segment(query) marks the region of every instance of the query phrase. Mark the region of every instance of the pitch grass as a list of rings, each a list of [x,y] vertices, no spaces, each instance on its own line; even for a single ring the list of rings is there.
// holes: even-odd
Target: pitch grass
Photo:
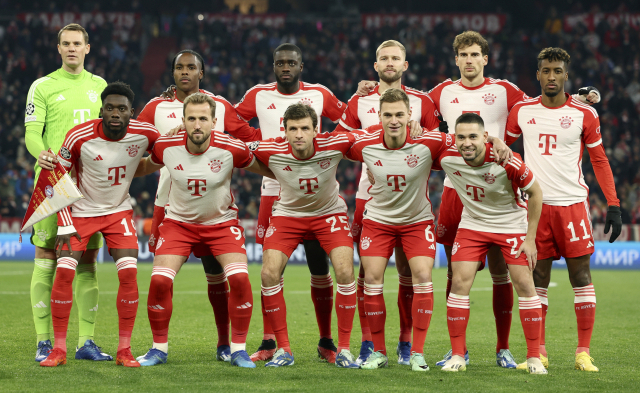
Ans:
[[[446,273],[444,269],[434,270],[435,306],[425,348],[425,357],[432,370],[425,373],[411,372],[408,366],[398,366],[395,351],[399,329],[396,302],[398,282],[396,272],[391,267],[386,274],[385,296],[387,303],[387,344],[390,368],[378,370],[343,370],[319,360],[316,353],[318,333],[309,292],[309,274],[306,266],[288,266],[285,275],[285,295],[287,300],[289,329],[296,365],[285,369],[266,369],[261,362],[254,370],[239,369],[215,360],[216,333],[214,320],[206,293],[206,283],[202,268],[197,264],[186,264],[175,281],[174,308],[170,331],[169,362],[165,365],[139,369],[117,368],[113,362],[77,361],[72,357],[78,334],[76,306],[71,312],[68,365],[52,368],[41,367],[34,361],[35,335],[30,308],[29,291],[32,263],[0,263],[0,391],[129,391],[142,392],[161,391],[330,391],[334,392],[397,391],[541,391],[640,391],[638,339],[640,324],[639,288],[640,272],[593,271],[598,299],[597,317],[592,346],[592,355],[601,372],[590,374],[574,370],[574,352],[577,341],[572,291],[565,271],[555,269],[551,280],[558,284],[549,289],[550,308],[547,320],[547,343],[551,364],[548,376],[531,376],[521,371],[501,369],[495,365],[495,331],[492,312],[491,280],[487,271],[479,273],[474,286],[468,335],[471,363],[466,372],[455,374],[444,373],[434,365],[450,347],[447,331],[444,292]],[[117,315],[115,305],[117,278],[114,263],[103,263],[98,268],[101,293],[96,339],[105,352],[115,355],[117,344]],[[151,264],[140,264],[139,271],[140,305],[132,341],[133,356],[143,355],[153,342],[145,307],[151,271]],[[260,344],[262,327],[259,309],[259,265],[250,265],[250,270],[255,306],[247,346],[249,354]],[[511,337],[511,350],[517,361],[525,361],[526,347],[518,315],[516,301]],[[351,343],[354,354],[358,354],[360,335],[357,314]],[[337,344],[337,329],[334,313],[333,332]]]

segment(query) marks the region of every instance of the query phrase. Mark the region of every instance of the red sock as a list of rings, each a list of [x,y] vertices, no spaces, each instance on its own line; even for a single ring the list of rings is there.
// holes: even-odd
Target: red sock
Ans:
[[[413,297],[412,312],[413,316],[412,320],[413,324],[413,339],[411,351],[418,353],[424,353],[424,346],[433,311],[433,286],[431,281],[427,283],[414,284],[413,289],[414,293]]]
[[[253,297],[248,274],[247,263],[241,262],[228,264],[223,268],[227,277],[231,291],[228,304],[228,309],[232,311],[231,316],[232,337],[231,342],[234,344],[245,344],[253,309]]]
[[[229,298],[229,285],[226,277],[224,273],[216,274],[211,274],[207,273],[206,275],[208,284],[208,297],[213,310],[218,336],[217,346],[229,345],[229,329],[230,319],[228,306]]]
[[[333,304],[333,282],[330,274],[325,275],[311,275],[311,295],[314,306],[320,337],[331,338],[331,324]]]
[[[152,272],[147,305],[148,315],[154,343],[168,343],[168,334],[169,324],[172,313],[172,305],[173,281],[177,272],[169,268],[157,267],[153,267]]]
[[[448,300],[449,295],[450,295],[452,283],[452,272],[448,271],[447,274],[447,278],[446,295],[445,300]]]
[[[261,294],[261,308],[263,319],[263,340],[275,340],[276,338],[272,327],[271,326],[265,310],[264,301],[262,291]],[[283,291],[284,277],[281,275],[280,282],[280,287]]]
[[[365,309],[372,336],[372,340],[374,344],[374,350],[382,353],[386,355],[385,332],[386,312],[386,307],[383,295],[383,284],[365,284]]]
[[[337,284],[336,304],[335,305],[337,317],[338,331],[338,340],[337,353],[339,354],[342,349],[346,349],[349,350],[350,344],[350,339],[353,325],[353,321],[356,308],[357,299],[356,298],[356,285],[354,281],[350,284]]]
[[[130,347],[132,331],[134,326],[138,308],[139,300],[137,281],[137,258],[129,257],[124,257],[116,260],[119,282],[119,287],[117,297],[117,306],[119,322],[119,338],[118,351]]]
[[[513,296],[513,286],[508,273],[503,275],[497,275],[491,274],[493,285],[493,310],[496,326],[497,337],[496,354],[502,349],[509,349],[509,337],[512,320]]]
[[[573,288],[575,295],[574,304],[577,321],[578,335],[578,346],[576,350],[576,354],[583,352],[587,352],[589,355],[589,348],[595,320],[596,302],[595,290],[593,284],[582,287],[577,287]]]
[[[464,357],[466,350],[466,331],[470,314],[470,305],[469,296],[463,296],[450,293],[447,302],[447,322],[452,348],[452,355],[456,355]]]
[[[357,282],[357,302],[358,312],[362,334],[362,338],[361,341],[372,341],[371,331],[366,317],[364,299],[364,270],[361,268]]]
[[[539,348],[540,342],[540,327],[542,319],[541,312],[541,304],[538,296],[532,297],[519,297],[519,313],[527,345],[527,359],[532,357],[539,358],[540,354]]]
[[[286,305],[283,294],[282,287],[279,285],[271,287],[262,287],[262,291],[264,302],[265,310],[270,324],[273,329],[279,348],[283,349],[290,354],[291,354],[286,318]]]
[[[414,292],[414,290],[411,276],[403,276],[399,274],[399,287],[397,304],[399,309],[400,329],[399,342],[407,342],[411,341],[411,334],[413,322],[412,319],[412,307]]]
[[[547,356],[547,352],[545,346],[545,335],[546,325],[545,327],[546,320],[546,316],[548,309],[548,298],[547,296],[548,288],[536,287],[536,292],[541,302],[541,313],[542,317],[540,335],[540,351],[541,355]]]
[[[58,348],[67,351],[66,340],[70,312],[72,307],[73,295],[72,285],[78,263],[75,259],[68,257],[58,258],[55,278],[51,293],[51,299],[50,303],[54,334],[54,348]]]

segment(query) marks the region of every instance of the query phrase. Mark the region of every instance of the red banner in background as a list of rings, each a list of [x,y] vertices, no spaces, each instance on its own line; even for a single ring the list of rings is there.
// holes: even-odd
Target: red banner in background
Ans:
[[[588,30],[593,31],[601,22],[606,21],[611,27],[615,28],[621,24],[627,24],[632,28],[636,30],[640,30],[640,13],[604,13],[590,14],[584,13],[586,14],[569,15],[564,17],[564,27],[565,31],[571,31],[579,25],[584,25]]]
[[[218,21],[228,25],[245,26],[254,26],[260,24],[268,27],[277,28],[282,28],[285,24],[286,18],[286,14],[256,14],[248,15],[224,13],[196,13],[195,16],[196,20],[211,23]]]
[[[362,14],[362,24],[365,29],[378,28],[385,26],[395,26],[402,21],[411,25],[416,23],[427,32],[431,32],[440,22],[450,22],[456,31],[473,30],[482,33],[496,33],[501,31],[504,27],[506,23],[506,14],[494,13],[430,13],[428,14]]]

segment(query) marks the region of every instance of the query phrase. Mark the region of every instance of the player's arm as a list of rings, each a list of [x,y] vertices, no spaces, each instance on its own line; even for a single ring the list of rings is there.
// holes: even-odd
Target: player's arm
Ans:
[[[493,144],[493,150],[495,157],[494,161],[500,164],[504,164],[513,158],[513,153],[511,149],[499,138],[488,136],[488,142]]]
[[[224,102],[225,108],[225,114],[224,125],[225,131],[234,137],[246,143],[258,140],[263,140],[260,128],[254,128],[240,118],[235,108],[230,103]]]
[[[45,125],[47,110],[47,104],[44,95],[46,94],[43,87],[38,88],[39,82],[37,81],[32,84],[29,92],[25,112],[25,143],[28,151],[34,158],[38,159],[42,151],[46,150],[43,139],[43,133]]]
[[[536,179],[534,177],[530,184],[522,190],[528,195],[528,226],[525,240],[519,249],[516,255],[517,259],[523,251],[527,257],[530,270],[534,271],[537,261],[537,251],[535,242],[537,230],[542,208],[542,190]]]
[[[586,86],[588,87],[583,87],[578,90],[578,93],[573,95],[573,97],[584,103],[588,105],[593,105],[599,103],[601,99],[601,95],[599,91],[595,87],[591,86]]]
[[[262,176],[268,177],[272,179],[276,180],[276,178],[274,174],[268,166],[266,165],[256,157],[253,161],[248,167],[244,168],[244,169]]]
[[[79,242],[81,241],[81,237],[78,233],[73,224],[70,208],[67,206],[57,213],[58,221],[57,223],[58,227],[55,245],[54,247],[57,257],[59,257],[65,244],[66,244],[71,255],[73,255],[73,251],[71,245],[71,237],[76,237]]]
[[[134,178],[139,177],[145,176],[155,172],[164,167],[164,164],[158,164],[154,162],[151,158],[151,156],[147,156],[140,161],[138,166],[134,174]]]
[[[608,210],[605,222],[604,234],[608,234],[610,229],[613,228],[609,241],[612,244],[620,234],[622,225],[621,217],[620,202],[617,196],[614,179],[609,162],[600,139],[600,143],[590,147],[587,143],[587,147],[594,172],[599,185],[605,196],[608,206]]]
[[[365,80],[358,82],[358,88],[356,92],[356,94],[360,96],[364,96],[368,95],[371,91],[373,91],[378,84],[378,82],[376,81],[363,81]]]

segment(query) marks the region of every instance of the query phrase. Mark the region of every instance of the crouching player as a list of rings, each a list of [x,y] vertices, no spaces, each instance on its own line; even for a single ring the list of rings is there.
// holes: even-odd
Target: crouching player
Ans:
[[[314,234],[331,259],[338,283],[335,304],[339,335],[335,366],[346,368],[359,368],[348,348],[357,303],[355,279],[353,269],[353,240],[348,222],[346,202],[339,196],[339,185],[335,177],[338,164],[353,143],[353,135],[345,133],[318,134],[318,118],[314,108],[301,103],[288,106],[284,116],[285,138],[270,139],[259,143],[254,142],[254,154],[269,166],[281,186],[280,198],[274,203],[272,216],[265,237],[262,272],[262,292],[266,314],[275,334],[279,347],[272,359],[266,366],[277,367],[293,365],[294,361],[289,342],[286,319],[286,307],[280,280],[288,259],[299,243],[309,234]]]
[[[453,356],[443,366],[442,371],[464,371],[466,367],[464,356],[465,352],[466,330],[470,313],[469,293],[480,263],[484,263],[487,252],[494,245],[500,247],[519,298],[520,316],[527,344],[527,363],[529,374],[548,374],[539,357],[539,343],[541,320],[541,304],[534,287],[532,272],[535,267],[537,255],[535,241],[537,228],[542,207],[542,191],[532,172],[516,154],[504,167],[494,162],[492,146],[488,141],[482,118],[474,113],[466,113],[457,118],[455,129],[456,148],[451,148],[436,161],[446,172],[464,206],[461,221],[452,250],[452,289],[447,301],[447,318]],[[520,190],[524,191],[529,197],[528,210],[526,201],[521,199]]]
[[[72,213],[68,207],[58,213],[58,235],[56,241],[56,250],[59,246],[56,274],[51,297],[51,307],[55,340],[54,349],[39,365],[52,367],[66,363],[66,339],[69,316],[72,305],[72,284],[79,260],[86,249],[90,238],[100,231],[104,236],[118,271],[119,287],[117,297],[117,307],[119,322],[119,342],[115,364],[130,367],[141,366],[131,355],[130,341],[138,306],[137,267],[138,245],[129,193],[129,187],[145,150],[149,151],[160,135],[156,129],[149,124],[130,119],[134,112],[132,106],[134,95],[129,86],[121,82],[108,84],[101,94],[102,103],[100,118],[76,126],[68,132],[57,158],[68,171],[76,170],[79,189],[85,197],[72,205]],[[44,158],[55,162],[55,157],[48,155]]]
[[[254,156],[245,144],[217,131],[212,131],[216,123],[215,113],[216,103],[211,97],[203,93],[194,93],[185,99],[183,109],[183,120],[186,129],[173,136],[160,137],[149,157],[140,163],[136,177],[152,173],[165,166],[171,177],[170,208],[160,227],[147,304],[150,323],[153,336],[153,345],[147,354],[137,359],[143,367],[166,363],[168,351],[168,331],[172,310],[173,280],[191,252],[204,255],[210,251],[223,268],[230,286],[228,306],[230,313],[232,336],[230,345],[232,365],[248,368],[255,368],[246,351],[245,344],[253,307],[253,298],[248,275],[244,232],[238,221],[237,211],[230,188],[233,168],[243,168],[264,176],[273,177],[271,171]]]

